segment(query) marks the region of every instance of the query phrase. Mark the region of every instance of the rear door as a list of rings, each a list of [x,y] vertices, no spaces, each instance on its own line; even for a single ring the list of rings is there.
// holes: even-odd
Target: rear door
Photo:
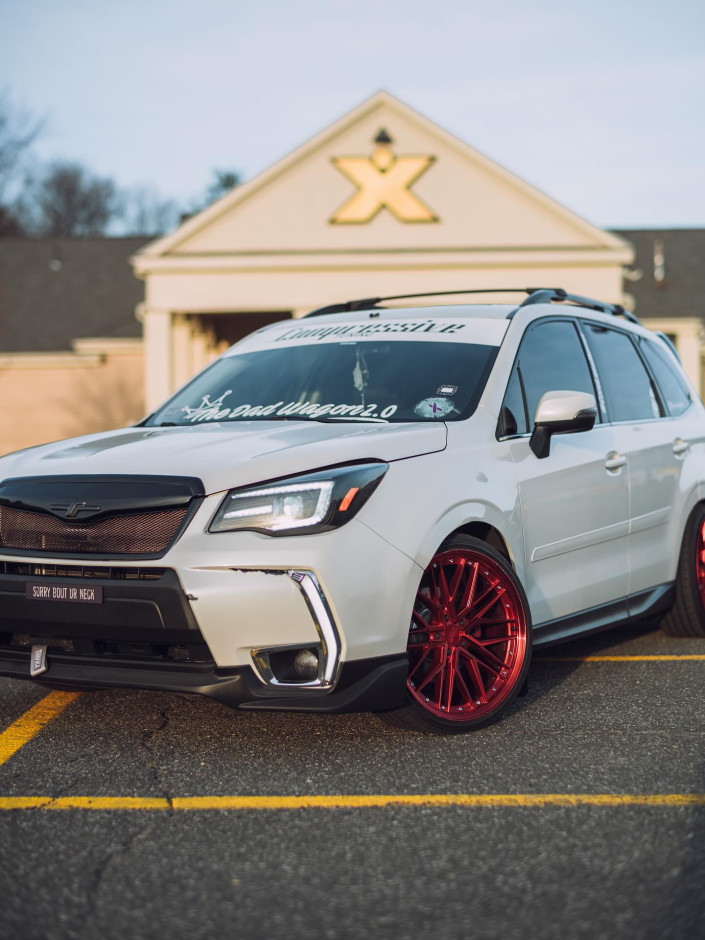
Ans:
[[[673,369],[668,370],[668,355],[653,341],[620,330],[584,322],[582,326],[596,365],[603,408],[615,431],[617,452],[627,460],[630,481],[629,594],[633,597],[667,582],[679,547],[683,524],[683,501],[686,495],[681,493],[681,480],[684,463],[688,456],[689,441],[695,432],[694,421],[688,413],[691,409],[690,394]]]
[[[507,433],[514,432],[508,442],[517,471],[525,544],[526,588],[534,622],[538,625],[608,603],[612,617],[620,613],[611,605],[625,605],[628,586],[627,542],[628,538],[628,477],[625,462],[614,461],[615,435],[613,427],[600,421],[590,432],[553,435],[549,457],[539,460],[528,447],[537,403],[546,391],[572,390],[597,394],[577,325],[570,319],[541,320],[529,327],[521,344],[506,393],[503,410],[511,411]]]

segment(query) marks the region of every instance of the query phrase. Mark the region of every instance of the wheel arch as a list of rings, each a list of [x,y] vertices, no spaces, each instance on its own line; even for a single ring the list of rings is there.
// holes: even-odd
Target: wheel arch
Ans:
[[[524,578],[524,559],[521,520],[518,512],[507,513],[488,503],[479,502],[455,507],[438,520],[423,539],[415,558],[421,568],[425,569],[440,546],[447,538],[460,533],[476,537],[487,543],[504,557],[515,571],[522,582]]]
[[[501,554],[510,564],[514,568],[514,562],[506,542],[501,532],[489,523],[475,520],[467,523],[448,535],[451,536],[458,534],[465,534],[479,539],[485,542]]]
[[[684,488],[680,511],[674,514],[669,529],[668,537],[671,548],[670,557],[670,564],[666,573],[668,582],[675,580],[678,567],[678,562],[686,530],[692,515],[699,507],[705,507],[705,483],[699,482]]]

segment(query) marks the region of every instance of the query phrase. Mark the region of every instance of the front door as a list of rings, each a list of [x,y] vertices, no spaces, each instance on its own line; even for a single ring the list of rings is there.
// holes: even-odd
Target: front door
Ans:
[[[516,423],[516,435],[508,442],[517,471],[525,544],[525,585],[535,627],[607,604],[606,620],[625,612],[628,581],[629,486],[627,464],[616,458],[615,433],[610,425],[599,423],[589,432],[553,435],[549,456],[539,460],[529,448],[529,436],[538,402],[547,391],[572,390],[597,394],[577,327],[571,319],[540,321],[529,328],[520,346],[505,400]]]

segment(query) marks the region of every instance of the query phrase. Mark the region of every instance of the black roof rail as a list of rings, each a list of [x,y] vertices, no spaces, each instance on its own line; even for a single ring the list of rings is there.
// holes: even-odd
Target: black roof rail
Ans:
[[[572,304],[615,316],[620,316],[632,323],[639,324],[639,320],[636,316],[621,305],[607,303],[579,295],[569,293],[561,288],[527,288],[528,296],[519,306],[523,307],[540,303],[563,302],[567,301]]]
[[[443,291],[416,293],[352,300],[322,307],[307,313],[304,317],[311,317],[338,313],[377,309],[380,303],[391,300],[403,300],[427,297],[436,297],[498,293],[522,293],[528,295],[519,306],[523,307],[535,304],[567,301],[573,304],[600,312],[622,317],[633,323],[639,324],[637,317],[621,305],[605,303],[597,300],[570,293],[561,288],[530,287],[526,288],[506,288],[496,288]]]
[[[496,293],[523,293],[532,292],[532,288],[498,288],[494,289],[479,289],[444,291],[405,294],[355,300],[334,304],[313,310],[304,316],[307,317],[377,308],[379,303],[390,300],[401,300],[425,297]]]

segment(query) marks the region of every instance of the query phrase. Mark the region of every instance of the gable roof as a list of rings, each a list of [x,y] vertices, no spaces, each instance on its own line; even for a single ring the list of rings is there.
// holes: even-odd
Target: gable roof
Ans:
[[[144,298],[144,285],[131,273],[129,257],[146,243],[144,238],[54,238],[48,239],[0,238],[0,352],[29,352],[70,350],[74,339],[80,337],[140,337],[143,329],[135,316],[135,308]]]
[[[514,205],[521,203],[525,216],[532,213],[543,221],[545,230],[560,233],[556,242],[537,239],[537,247],[563,245],[560,234],[571,233],[567,240],[574,247],[605,249],[620,253],[627,262],[630,248],[619,236],[596,227],[440,127],[385,91],[380,91],[265,171],[189,219],[170,234],[145,246],[134,260],[139,272],[148,271],[150,259],[213,253],[212,240],[205,236],[208,230],[224,230],[228,219],[243,216],[243,228],[252,231],[251,220],[258,199],[262,204],[262,211],[268,218],[268,231],[276,231],[275,214],[281,210],[284,222],[291,223],[291,207],[287,216],[281,201],[264,195],[267,189],[282,195],[285,181],[289,179],[288,197],[300,183],[299,173],[307,162],[318,160],[317,180],[322,181],[324,173],[330,187],[342,186],[341,193],[351,192],[349,184],[330,165],[331,148],[339,142],[344,151],[354,137],[356,150],[361,146],[354,134],[357,127],[378,131],[394,118],[406,132],[409,139],[428,141],[454,159],[456,173],[462,161],[470,178],[471,173],[495,193],[502,193]],[[351,247],[358,236],[358,245],[374,250],[377,246],[372,232],[379,233],[390,220],[382,217],[365,226],[330,226],[330,213],[339,207],[337,203],[323,208],[315,194],[310,194],[305,201],[306,212],[299,213],[299,218],[319,213],[319,244],[295,244],[296,236],[290,237],[288,247],[292,249],[324,250],[329,243],[341,250]],[[400,248],[408,248],[410,240],[428,239],[430,248],[434,237],[442,237],[443,226],[395,226]],[[439,163],[438,171],[426,173],[418,188],[433,186],[440,192],[444,185]],[[466,192],[454,192],[449,200],[447,182],[444,193],[448,204],[470,198]],[[490,197],[481,184],[476,191],[485,197],[484,211],[487,216]],[[233,246],[233,253],[241,251],[248,236],[244,234]],[[510,218],[502,228],[505,237],[511,238],[512,223]],[[492,247],[492,237],[484,241],[483,247]],[[250,243],[250,251],[255,253],[259,245]],[[228,243],[226,234],[219,241]],[[468,227],[473,219],[468,212]],[[218,253],[230,253],[226,248]]]
[[[637,279],[625,278],[624,289],[635,298],[635,313],[641,319],[668,317],[696,317],[705,318],[705,228],[695,229],[658,229],[620,230],[616,233],[633,244],[636,253],[632,268],[635,273],[641,272]],[[665,267],[665,275],[661,283],[656,280],[654,268],[654,242],[662,242]]]

